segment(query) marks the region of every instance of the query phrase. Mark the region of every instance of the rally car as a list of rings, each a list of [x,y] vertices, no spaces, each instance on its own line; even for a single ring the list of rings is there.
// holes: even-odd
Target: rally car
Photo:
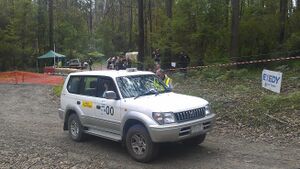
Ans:
[[[63,129],[69,131],[70,138],[76,141],[82,141],[87,133],[89,134],[124,143],[129,153],[136,161],[143,162],[150,162],[156,155],[159,148],[159,143],[168,142],[181,142],[192,145],[197,145],[203,142],[207,132],[211,130],[215,120],[215,115],[211,110],[209,103],[205,100],[201,98],[174,93],[171,89],[166,86],[161,79],[151,72],[143,71],[138,71],[135,69],[129,69],[117,71],[113,70],[105,71],[94,71],[73,73],[69,74],[65,81],[61,95],[61,104],[59,110],[59,115],[63,122]]]

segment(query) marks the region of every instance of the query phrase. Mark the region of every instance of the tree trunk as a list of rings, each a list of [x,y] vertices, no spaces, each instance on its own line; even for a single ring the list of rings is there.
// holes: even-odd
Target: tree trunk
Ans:
[[[125,24],[124,21],[125,18],[123,18],[123,14],[124,16],[123,11],[123,5],[124,5],[125,5],[125,1],[124,4],[123,4],[122,4],[122,0],[119,0],[119,19],[118,17],[119,21],[119,25],[118,28],[119,32],[124,32],[124,29],[123,28]]]
[[[37,46],[38,52],[40,55],[45,46],[48,46],[45,43],[45,36],[46,26],[45,15],[44,11],[46,10],[46,5],[44,1],[45,0],[39,0],[38,3],[38,14],[37,18],[38,26],[37,32],[38,30],[37,43],[38,44]]]
[[[132,42],[132,34],[133,20],[133,9],[132,4],[133,6],[132,1],[133,0],[130,0],[130,4],[129,19],[129,47],[128,45],[129,50],[132,50],[133,47]]]
[[[280,23],[279,38],[279,42],[280,46],[283,44],[285,37],[286,22],[287,18],[287,2],[289,1],[285,0],[280,0]]]
[[[242,18],[244,11],[245,6],[245,2],[246,1],[242,0],[240,4],[239,18]]]
[[[147,0],[145,0],[144,3],[144,12],[145,10],[144,15],[144,19],[145,17],[144,22],[145,31],[144,29],[145,33],[144,34],[144,42],[145,42],[144,46],[145,52],[144,50],[145,56],[147,56],[149,51],[148,48],[148,39],[149,41],[148,37],[149,39],[148,35],[149,31],[148,33],[148,22],[149,12],[147,6],[148,8]]]
[[[168,18],[172,18],[172,10],[173,0],[167,0],[165,1],[166,5],[166,14]]]
[[[89,22],[89,29],[90,37],[92,35],[93,31],[93,1],[91,0],[89,0],[89,5],[88,9],[89,13],[89,19],[88,24]]]
[[[230,55],[232,59],[232,61],[238,61],[238,57],[239,45],[238,46],[239,40],[238,42],[239,36],[239,3],[240,5],[239,0],[231,0],[232,12],[232,16],[231,33],[231,42],[230,51]]]
[[[225,6],[226,8],[225,13],[226,11],[225,18],[225,27],[228,28],[229,28],[229,21],[230,13],[229,15],[230,11],[230,0],[225,0]]]
[[[300,0],[296,0],[296,9],[298,9],[299,11],[300,5]]]
[[[22,57],[22,67],[24,70],[27,66],[27,58],[25,53],[25,49],[27,41],[27,16],[28,12],[27,10],[29,6],[29,4],[25,2],[23,7],[24,13],[22,15],[22,24],[23,28],[21,32],[21,41]]]
[[[165,0],[166,10],[166,14],[168,18],[168,23],[167,28],[169,33],[168,34],[168,38],[165,51],[165,55],[162,62],[162,67],[164,68],[168,68],[172,67],[170,65],[172,61],[172,51],[171,47],[172,39],[171,34],[172,30],[171,25],[171,21],[173,16],[172,11],[173,0]]]
[[[138,67],[141,71],[143,69],[144,53],[144,11],[143,9],[144,5],[143,0],[137,0],[138,4],[138,26],[139,30],[138,51],[138,62],[140,63]]]
[[[54,31],[53,11],[53,0],[48,0],[49,10],[49,46],[50,50],[54,50],[54,37],[53,33],[54,35],[53,29]]]
[[[149,32],[150,30],[149,37],[149,45],[150,43],[149,47],[150,45],[150,51],[149,49],[150,52],[150,56],[151,54],[153,49],[152,48],[151,36],[153,31],[153,27],[152,22],[153,24],[152,19],[152,0],[149,0],[148,6],[149,14]]]

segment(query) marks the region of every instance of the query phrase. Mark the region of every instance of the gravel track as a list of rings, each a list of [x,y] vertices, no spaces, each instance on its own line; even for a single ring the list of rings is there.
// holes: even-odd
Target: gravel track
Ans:
[[[57,100],[51,94],[53,89],[49,86],[29,85],[0,85],[0,168],[20,168],[24,169],[45,168],[70,168],[74,169],[81,168],[128,168],[132,169],[149,168],[167,168],[165,169],[184,168],[213,169],[270,169],[300,169],[300,148],[299,144],[287,145],[277,145],[264,142],[252,142],[229,134],[223,135],[218,128],[211,132],[204,143],[196,148],[190,148],[180,144],[166,144],[162,145],[158,158],[150,164],[144,164],[133,161],[122,146],[118,143],[90,136],[88,140],[82,143],[77,143],[70,140],[67,132],[62,131],[62,124],[58,116],[57,110],[59,105]]]

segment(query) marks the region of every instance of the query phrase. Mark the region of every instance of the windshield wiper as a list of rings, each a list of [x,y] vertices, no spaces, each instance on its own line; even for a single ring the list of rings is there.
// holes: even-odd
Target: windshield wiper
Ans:
[[[159,92],[154,89],[150,89],[150,90],[144,93],[138,95],[133,99],[136,99],[142,96],[153,94],[155,94],[156,97],[159,93]]]

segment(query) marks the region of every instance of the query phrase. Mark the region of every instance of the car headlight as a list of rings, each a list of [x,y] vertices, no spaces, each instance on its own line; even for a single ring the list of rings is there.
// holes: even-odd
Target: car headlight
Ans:
[[[212,110],[210,105],[209,104],[205,106],[205,114],[206,116],[212,114]]]
[[[173,113],[171,112],[153,112],[152,115],[154,120],[160,124],[161,125],[166,124],[175,123],[175,118]]]

